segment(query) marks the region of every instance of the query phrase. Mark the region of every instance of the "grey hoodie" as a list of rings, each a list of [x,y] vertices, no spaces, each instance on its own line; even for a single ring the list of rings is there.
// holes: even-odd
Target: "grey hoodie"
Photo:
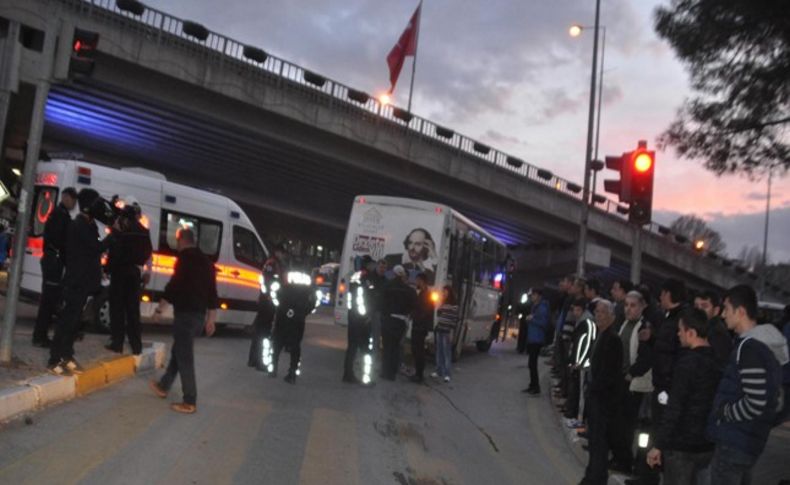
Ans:
[[[741,337],[745,338],[750,337],[763,343],[770,349],[781,366],[785,365],[786,363],[790,362],[790,351],[788,347],[787,341],[782,333],[778,331],[773,324],[762,324],[756,326]]]

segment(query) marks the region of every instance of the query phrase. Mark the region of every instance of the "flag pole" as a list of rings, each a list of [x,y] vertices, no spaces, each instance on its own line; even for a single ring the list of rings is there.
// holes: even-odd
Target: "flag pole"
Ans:
[[[412,68],[412,73],[411,77],[409,97],[408,102],[407,112],[411,113],[413,91],[416,69],[417,55],[419,48],[419,42],[420,28],[422,12],[421,10],[422,0],[421,0],[418,7],[419,13],[418,18],[418,22],[416,28],[417,30],[415,38],[415,51],[413,59]]]

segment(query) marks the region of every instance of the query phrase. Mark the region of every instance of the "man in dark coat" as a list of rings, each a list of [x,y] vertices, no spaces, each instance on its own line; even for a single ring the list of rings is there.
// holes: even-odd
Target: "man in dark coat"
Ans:
[[[68,227],[71,222],[71,212],[77,204],[77,191],[72,187],[67,187],[62,192],[61,201],[47,218],[44,228],[43,237],[43,253],[41,261],[42,279],[42,289],[38,312],[33,334],[33,346],[48,348],[52,344],[48,336],[48,331],[52,324],[53,318],[58,311],[62,302],[63,278],[66,261],[66,245],[68,233]]]
[[[404,267],[397,265],[393,270],[395,277],[385,288],[382,298],[382,318],[383,362],[382,377],[394,382],[400,362],[400,354],[399,349],[400,343],[406,331],[409,319],[417,303],[417,296],[413,288],[406,283],[408,276]]]
[[[591,360],[588,408],[589,461],[581,485],[606,485],[608,479],[607,464],[610,447],[609,443],[615,441],[615,428],[614,423],[621,411],[624,382],[622,376],[623,348],[618,334],[614,331],[615,313],[614,304],[607,300],[599,299],[595,309],[595,322],[599,333],[593,347]]]
[[[80,324],[83,309],[88,297],[101,291],[101,255],[105,248],[99,239],[98,228],[94,219],[95,206],[103,202],[96,191],[91,189],[82,189],[78,195],[78,200],[80,212],[69,225],[66,246],[66,261],[63,298],[65,304],[60,316],[51,347],[48,368],[55,375],[72,373],[79,374],[83,369],[74,358],[74,343]]]

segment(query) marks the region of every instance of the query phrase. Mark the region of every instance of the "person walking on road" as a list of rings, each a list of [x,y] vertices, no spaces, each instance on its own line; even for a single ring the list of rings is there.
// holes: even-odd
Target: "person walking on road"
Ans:
[[[406,331],[409,319],[417,303],[417,296],[413,288],[408,285],[406,270],[398,264],[393,270],[395,277],[385,288],[383,296],[382,321],[383,359],[382,377],[387,380],[394,381],[400,364],[400,343]]]
[[[455,292],[451,286],[447,285],[443,288],[442,303],[437,312],[437,320],[435,336],[436,348],[436,370],[431,377],[443,379],[448,384],[451,379],[452,351],[451,336],[458,326],[459,312]]]
[[[48,332],[61,305],[63,292],[63,279],[66,262],[66,245],[68,233],[68,227],[71,222],[71,212],[77,204],[77,191],[72,187],[68,187],[63,190],[60,203],[54,208],[46,219],[43,232],[43,253],[41,261],[42,279],[42,288],[38,311],[33,334],[33,346],[47,348],[52,344],[48,336]]]
[[[655,433],[655,444],[647,455],[647,462],[650,467],[663,466],[663,483],[677,485],[704,485],[714,446],[706,437],[706,426],[721,375],[714,351],[706,339],[710,328],[707,315],[702,310],[688,308],[679,315],[679,329],[678,334],[682,349],[673,373],[671,398]]]
[[[717,391],[708,423],[708,437],[716,443],[711,465],[711,483],[718,485],[750,484],[752,469],[765,448],[772,427],[775,423],[780,396],[781,374],[779,357],[787,362],[787,346],[781,334],[771,325],[757,325],[757,297],[755,291],[747,285],[738,285],[728,290],[724,296],[723,316],[728,328],[738,335]]]
[[[609,452],[616,421],[621,411],[623,384],[622,372],[623,352],[622,344],[618,334],[614,331],[615,313],[614,305],[609,300],[599,299],[595,309],[595,321],[598,332],[592,351],[591,361],[588,408],[589,461],[581,485],[606,485],[608,478],[607,465]]]
[[[174,411],[187,414],[196,413],[197,388],[195,374],[194,351],[194,339],[204,329],[207,336],[211,336],[215,332],[216,310],[218,303],[215,268],[213,263],[196,245],[196,235],[191,229],[183,228],[177,232],[177,245],[178,255],[173,275],[165,288],[164,293],[155,312],[155,318],[162,314],[168,304],[172,304],[174,313],[173,330],[173,341],[170,360],[165,372],[159,381],[151,381],[150,385],[156,395],[162,398],[166,397],[176,377],[180,375],[184,401],[170,405]]]
[[[416,383],[422,383],[424,379],[425,357],[425,341],[429,332],[433,330],[434,322],[434,314],[435,308],[431,290],[429,286],[427,276],[423,273],[419,273],[416,278],[416,283],[418,295],[416,307],[412,315],[411,349],[415,365],[415,375],[410,379]]]
[[[527,349],[529,361],[530,379],[529,387],[521,391],[531,395],[539,395],[541,391],[538,372],[538,359],[540,351],[545,342],[547,332],[550,322],[550,314],[548,302],[543,297],[543,289],[533,289],[530,296],[532,304],[532,313],[527,317]]]

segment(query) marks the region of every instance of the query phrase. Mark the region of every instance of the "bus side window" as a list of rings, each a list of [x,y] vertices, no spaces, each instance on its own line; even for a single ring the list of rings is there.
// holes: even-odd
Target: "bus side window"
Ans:
[[[177,233],[180,228],[191,228],[195,233],[199,249],[214,262],[218,261],[222,230],[222,222],[191,215],[163,210],[161,219],[159,245],[159,251],[171,255],[177,255]]]

